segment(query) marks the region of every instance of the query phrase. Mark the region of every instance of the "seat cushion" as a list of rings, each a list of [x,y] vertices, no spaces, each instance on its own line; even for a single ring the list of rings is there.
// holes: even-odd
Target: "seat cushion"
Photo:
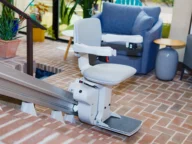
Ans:
[[[136,69],[132,67],[118,64],[99,64],[94,66],[93,66],[84,71],[83,74],[86,79],[90,81],[104,85],[115,85],[120,83],[128,78],[132,76],[136,73]]]
[[[134,25],[132,29],[132,35],[139,35],[143,36],[145,32],[149,30],[153,27],[154,23],[154,18],[148,15],[143,11],[141,11],[137,17],[134,23]]]

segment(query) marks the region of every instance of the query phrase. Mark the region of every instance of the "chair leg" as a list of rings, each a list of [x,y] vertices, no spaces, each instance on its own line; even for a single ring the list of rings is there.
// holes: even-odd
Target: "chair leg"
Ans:
[[[73,39],[73,37],[70,37],[66,51],[64,56],[64,60],[66,60],[68,55],[69,50]]]
[[[180,80],[184,79],[183,78],[184,73],[185,69],[185,66],[183,65],[181,73]]]

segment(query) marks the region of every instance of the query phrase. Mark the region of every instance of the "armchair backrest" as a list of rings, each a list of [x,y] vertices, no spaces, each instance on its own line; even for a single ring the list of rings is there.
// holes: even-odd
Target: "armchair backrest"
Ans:
[[[187,38],[187,43],[185,51],[184,60],[184,64],[190,68],[191,70],[192,68],[192,61],[191,63],[192,59],[192,56],[191,58],[192,52],[192,35],[189,35]]]
[[[105,33],[109,33],[125,35],[129,35],[131,34],[134,23],[138,15],[142,10],[146,12],[145,13],[153,18],[154,18],[154,25],[158,21],[160,12],[161,11],[160,7],[149,7],[131,6],[121,5],[109,3],[104,3],[103,5],[103,9],[102,13],[100,17],[102,28],[102,32]]]

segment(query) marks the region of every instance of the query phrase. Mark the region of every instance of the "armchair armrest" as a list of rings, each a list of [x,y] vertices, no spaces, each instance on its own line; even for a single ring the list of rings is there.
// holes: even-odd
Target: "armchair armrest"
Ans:
[[[141,69],[143,73],[146,73],[152,70],[153,68],[154,70],[156,58],[159,48],[159,45],[158,45],[153,42],[156,38],[157,39],[161,38],[162,29],[162,25],[163,23],[161,19],[159,19],[157,23],[153,26],[151,30],[147,31],[144,36],[143,48],[142,65]]]
[[[160,18],[157,23],[152,27],[152,29],[146,32],[144,38],[145,36],[145,40],[150,41],[154,41],[156,39],[161,38],[162,28],[162,26],[163,22]]]
[[[110,47],[105,47],[91,46],[87,46],[89,45],[75,43],[73,47],[73,50],[76,52],[80,53],[84,53],[91,54],[99,56],[116,56],[116,50],[115,50]]]

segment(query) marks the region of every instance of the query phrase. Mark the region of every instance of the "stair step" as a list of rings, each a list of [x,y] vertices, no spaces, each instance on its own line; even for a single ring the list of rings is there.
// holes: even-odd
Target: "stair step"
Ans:
[[[41,113],[36,117],[22,112],[19,110],[3,105],[0,104],[0,141],[4,142],[5,143],[27,143],[31,142],[33,143],[37,143],[41,141],[43,143],[58,143],[67,142],[70,144],[76,143],[80,144],[89,143],[97,143],[101,142],[108,143],[113,141],[114,143],[114,139],[112,138],[112,134],[108,133],[103,130],[102,131],[92,126],[78,122],[75,124],[67,123],[65,124],[49,117],[49,116],[45,115]],[[115,139],[115,141],[120,142],[120,141]],[[1,135],[1,132],[5,132],[3,133]]]

